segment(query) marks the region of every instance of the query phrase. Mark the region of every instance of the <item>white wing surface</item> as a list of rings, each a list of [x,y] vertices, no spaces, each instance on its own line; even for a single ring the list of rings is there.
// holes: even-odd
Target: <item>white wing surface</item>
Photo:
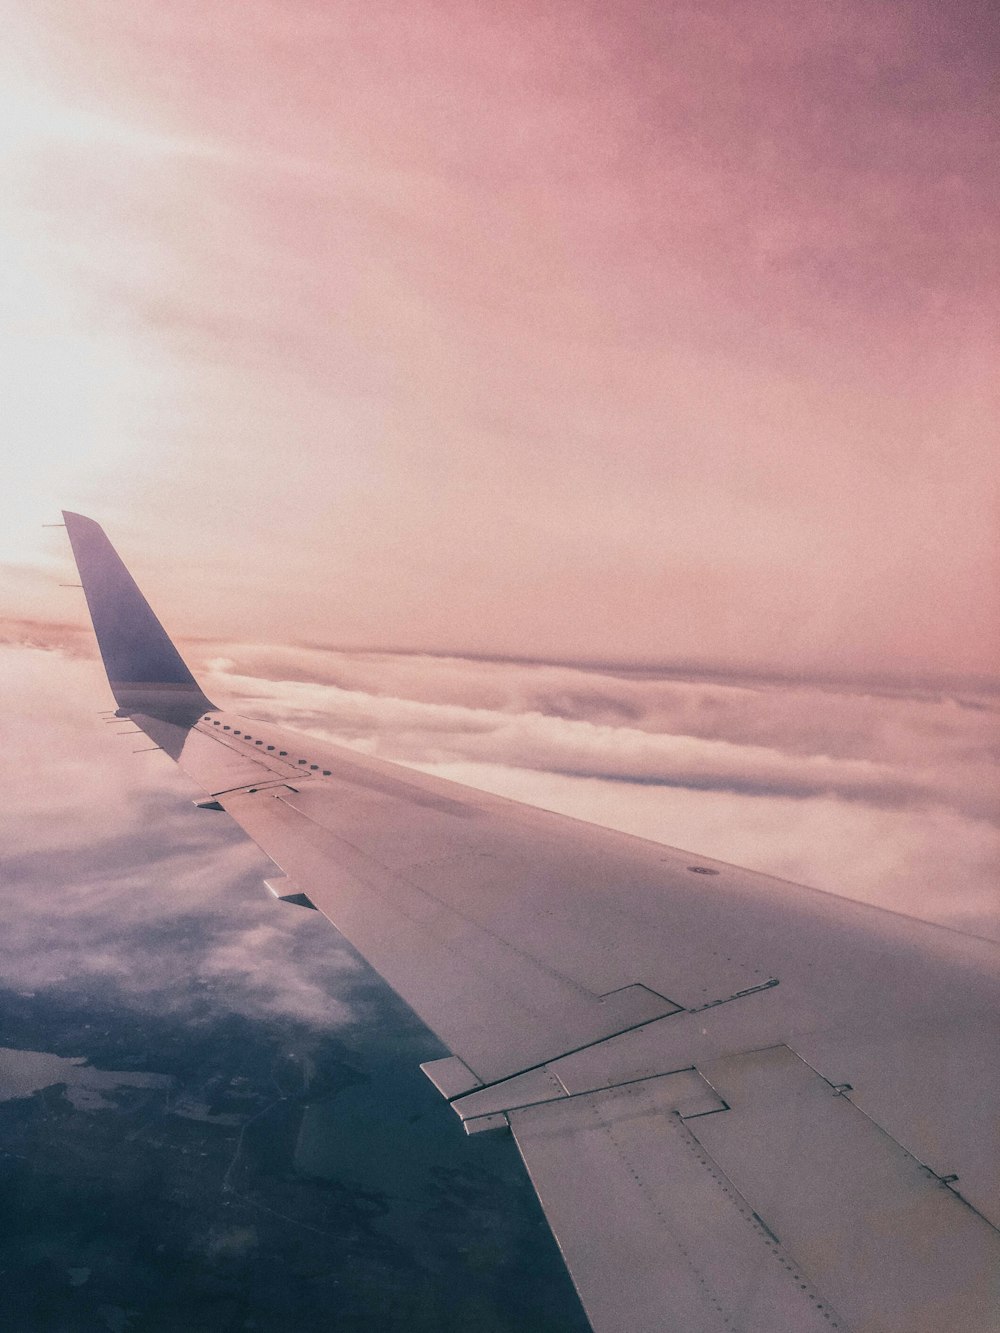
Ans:
[[[595,1330],[628,1333],[805,1333],[816,1328],[875,1333],[984,1333],[1000,1323],[1000,1162],[997,1109],[997,949],[977,938],[511,802],[218,709],[201,692],[98,525],[76,514],[64,515],[113,690],[120,706],[280,867],[269,884],[278,897],[320,909],[453,1052],[424,1069],[470,1130],[512,1130]]]

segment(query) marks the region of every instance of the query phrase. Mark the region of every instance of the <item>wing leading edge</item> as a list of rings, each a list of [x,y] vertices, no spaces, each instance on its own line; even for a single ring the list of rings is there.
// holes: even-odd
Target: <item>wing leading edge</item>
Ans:
[[[905,1333],[995,1328],[1000,1270],[1000,1175],[995,1144],[997,954],[985,941],[511,802],[215,708],[199,688],[98,525],[70,513],[64,516],[117,702],[269,856],[286,876],[278,896],[316,906],[342,931],[453,1052],[425,1069],[470,1131],[511,1128],[595,1329],[808,1333],[814,1327]]]

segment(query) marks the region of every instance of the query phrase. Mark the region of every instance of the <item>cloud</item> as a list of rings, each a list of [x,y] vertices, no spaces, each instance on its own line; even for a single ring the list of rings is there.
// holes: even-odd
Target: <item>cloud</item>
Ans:
[[[62,850],[47,848],[7,859],[5,882],[4,979],[8,987],[32,990],[62,985],[74,989],[96,984],[139,1007],[171,1008],[190,1018],[210,1004],[258,1018],[283,1016],[326,1029],[358,1020],[347,994],[359,968],[353,955],[331,930],[320,960],[301,947],[317,916],[276,905],[263,889],[262,878],[273,868],[236,829],[198,827],[211,816],[191,812],[169,790],[156,800],[137,798],[139,825],[114,837],[93,833],[91,844]]]
[[[96,659],[98,655],[92,629],[82,624],[68,624],[64,622],[7,616],[0,620],[0,644],[23,648],[36,648],[46,651],[58,650],[66,656]]]
[[[415,763],[482,762],[633,783],[773,796],[830,796],[889,808],[943,806],[988,819],[999,814],[995,784],[996,726],[983,726],[984,710],[995,708],[995,699],[854,692],[820,685],[617,676],[594,670],[552,665],[477,662],[384,654],[323,653],[306,651],[294,679],[265,680],[220,670],[210,684],[272,717],[368,746],[389,757]],[[266,665],[268,652],[248,653]]]
[[[1000,856],[997,770],[1000,730],[996,696],[982,681],[953,682],[953,689],[892,689],[883,681],[836,686],[819,681],[767,681],[758,677],[694,678],[563,665],[228,643],[206,649],[214,671],[204,679],[214,697],[228,706],[523,801],[945,924],[1000,939],[995,882]]]
[[[349,998],[361,973],[355,955],[331,929],[322,950],[310,949],[318,916],[273,902],[261,883],[274,866],[228,821],[194,809],[191,802],[201,794],[159,753],[130,754],[129,726],[109,725],[92,710],[103,694],[100,666],[62,653],[7,646],[0,650],[0,669],[5,685],[2,756],[4,767],[4,890],[0,904],[4,985],[22,990],[95,985],[141,1007],[179,1006],[189,1017],[211,1004],[256,1017],[281,1016],[324,1028],[355,1022],[366,1007],[363,995]]]
[[[1000,714],[995,693],[969,682],[955,692],[889,689],[882,683],[769,682],[751,677],[686,679],[561,665],[229,645],[227,655],[239,668],[217,672],[211,687],[240,709],[491,791],[931,920],[1000,938],[995,872],[1000,859]]]
[[[1000,839],[996,802],[1000,714],[991,693],[892,692],[753,679],[685,678],[562,665],[222,643],[189,644],[189,657],[210,667],[202,679],[219,702],[497,793],[973,932],[1000,937],[995,888]],[[3,757],[7,770],[3,954],[6,985],[25,990],[95,984],[138,1006],[174,1007],[193,1018],[208,1005],[327,1028],[363,1021],[368,1010],[365,974],[350,948],[316,914],[273,903],[261,887],[270,865],[228,820],[192,808],[193,788],[160,753],[131,755],[133,743],[92,711],[106,702],[102,670],[75,638],[52,628],[29,636],[54,646],[0,648],[7,697]]]
[[[147,559],[160,610],[205,635],[261,620],[268,636],[513,655],[870,670],[990,670],[996,658],[994,466],[996,254],[992,30],[976,4],[684,4],[434,6],[287,5],[251,0],[234,26],[223,5],[136,7],[124,25],[98,0],[71,17],[33,6],[12,24],[0,78],[24,64],[38,85],[21,121],[68,131],[12,169],[0,223],[11,238],[18,324],[9,341],[9,457],[18,474],[3,528],[5,555],[41,566],[34,523],[63,502],[98,514],[127,552]],[[31,580],[4,593],[28,615],[38,591]]]
[[[132,752],[146,748],[148,740],[127,722],[112,720],[97,711],[115,707],[100,662],[72,653],[7,645],[0,648],[0,668],[5,696],[2,761],[5,774],[5,849],[8,856],[39,849],[86,849],[95,839],[141,831],[143,801],[170,790],[183,799],[185,784],[172,769],[150,763],[159,756]]]

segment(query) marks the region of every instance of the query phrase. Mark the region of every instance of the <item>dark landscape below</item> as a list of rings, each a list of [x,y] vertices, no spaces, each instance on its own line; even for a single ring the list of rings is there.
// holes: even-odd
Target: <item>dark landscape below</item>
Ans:
[[[469,1140],[416,1065],[442,1051],[376,978],[362,974],[349,987],[379,1021],[325,1036],[287,1019],[258,1022],[231,1012],[206,994],[195,1017],[159,1016],[70,985],[33,995],[0,991],[0,1270],[4,1293],[4,1326],[22,1333],[266,1330],[540,1330],[581,1333],[587,1325],[510,1138],[490,1134]],[[87,1060],[57,1068],[28,1051]]]

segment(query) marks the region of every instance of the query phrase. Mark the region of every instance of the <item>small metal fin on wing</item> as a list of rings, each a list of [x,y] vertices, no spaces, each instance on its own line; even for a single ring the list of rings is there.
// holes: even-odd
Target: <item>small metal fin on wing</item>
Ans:
[[[264,880],[265,888],[279,901],[315,910],[315,905],[307,895],[296,887],[288,877],[276,877]]]

